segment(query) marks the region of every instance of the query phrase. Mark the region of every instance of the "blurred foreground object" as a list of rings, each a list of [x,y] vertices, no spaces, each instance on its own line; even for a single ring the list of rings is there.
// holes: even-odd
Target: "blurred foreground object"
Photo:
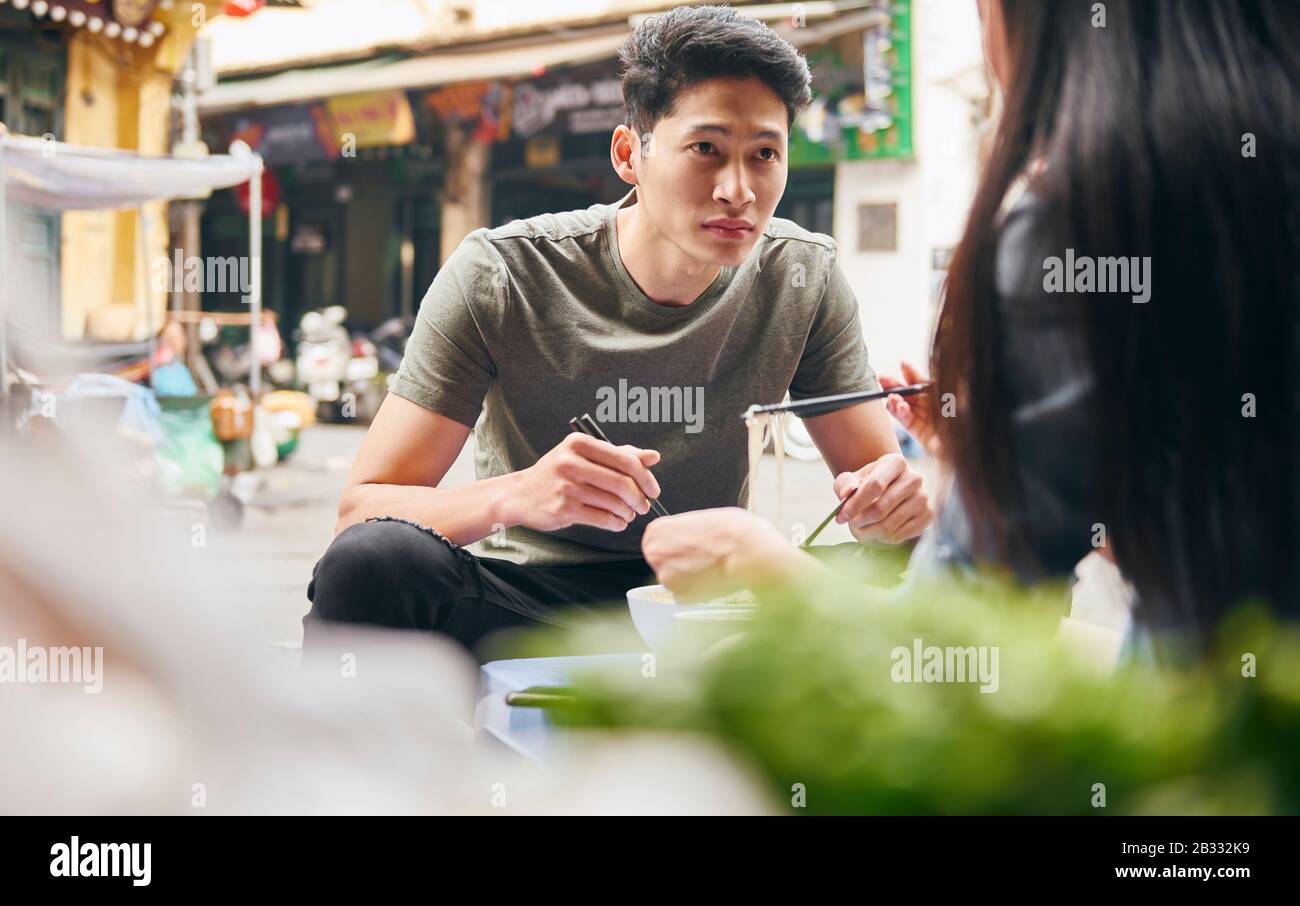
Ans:
[[[1163,673],[1131,663],[1112,673],[1079,645],[1078,627],[1059,635],[1058,594],[1043,597],[994,582],[979,590],[929,584],[911,586],[902,601],[875,593],[847,574],[804,587],[768,592],[756,618],[721,644],[679,645],[676,652],[660,652],[655,683],[615,671],[592,673],[572,691],[577,700],[549,713],[570,726],[684,731],[712,739],[759,766],[774,797],[788,800],[796,784],[807,795],[792,813],[880,814],[1293,814],[1300,810],[1300,630],[1243,607],[1222,629],[1214,653],[1201,662]]]
[[[469,727],[475,666],[455,647],[409,634],[348,633],[342,662],[299,664],[296,655],[248,644],[223,604],[225,581],[206,546],[195,543],[197,525],[161,515],[156,501],[120,478],[126,468],[112,439],[52,434],[21,443],[0,441],[0,650],[10,660],[0,674],[0,732],[15,743],[0,748],[0,813],[15,814],[760,812],[771,807],[729,760],[706,742],[622,738],[577,749],[571,759],[544,773],[474,743]],[[99,651],[95,681],[33,682],[37,672],[12,660],[17,652]]]

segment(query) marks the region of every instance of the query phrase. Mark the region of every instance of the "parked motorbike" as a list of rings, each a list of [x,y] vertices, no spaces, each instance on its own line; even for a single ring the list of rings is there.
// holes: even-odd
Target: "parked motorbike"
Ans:
[[[414,316],[406,318],[396,317],[386,320],[368,334],[369,338],[376,346],[382,372],[393,372],[397,371],[405,351],[406,345],[414,325]]]
[[[202,353],[219,385],[225,387],[249,383],[252,361],[249,351],[248,330],[241,327],[220,328],[213,319],[203,319],[198,326],[198,333],[202,348]],[[287,389],[294,385],[294,364],[284,357],[274,323],[264,327],[258,341],[259,356],[263,369],[263,385],[279,389]]]
[[[362,335],[351,336],[344,325],[348,312],[341,306],[331,306],[322,310],[305,312],[300,322],[296,363],[298,385],[317,401],[318,417],[323,421],[370,422],[376,413],[384,395],[383,384],[378,381],[379,361],[375,344]]]
[[[384,376],[387,387],[391,390],[405,352],[407,343],[414,326],[414,316],[404,318],[394,317],[384,322],[370,332],[368,336],[375,346],[380,372]]]

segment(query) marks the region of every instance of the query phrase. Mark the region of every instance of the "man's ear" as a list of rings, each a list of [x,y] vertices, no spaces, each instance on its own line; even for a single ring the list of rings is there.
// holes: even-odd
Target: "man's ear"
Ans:
[[[640,140],[629,125],[619,125],[614,130],[611,141],[611,162],[616,173],[625,183],[635,186],[639,184],[633,164],[634,157],[640,154]]]

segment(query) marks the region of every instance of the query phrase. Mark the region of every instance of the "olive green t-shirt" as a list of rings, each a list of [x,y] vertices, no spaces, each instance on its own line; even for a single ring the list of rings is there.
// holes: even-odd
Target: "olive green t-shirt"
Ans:
[[[635,284],[618,255],[616,211],[635,202],[635,189],[616,204],[530,218],[471,233],[440,269],[423,301],[393,389],[400,396],[475,429],[475,468],[480,480],[527,468],[564,439],[570,418],[589,412],[612,442],[659,450],[662,460],[653,468],[665,507],[672,513],[744,503],[748,441],[742,415],[751,404],[779,403],[788,391],[793,399],[876,389],[859,322],[857,302],[837,263],[834,240],[773,217],[746,262],[726,268],[690,306],[656,304]],[[546,534],[518,526],[496,536],[488,554],[540,566],[636,558],[650,511],[619,533],[581,525]]]

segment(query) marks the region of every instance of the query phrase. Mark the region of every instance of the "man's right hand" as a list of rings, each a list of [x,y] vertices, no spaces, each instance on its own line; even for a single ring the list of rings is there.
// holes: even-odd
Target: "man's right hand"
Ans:
[[[514,473],[505,510],[508,525],[520,525],[540,531],[552,531],[577,524],[586,525],[617,532],[625,529],[638,515],[649,511],[649,498],[658,496],[661,490],[648,468],[659,461],[659,452],[627,445],[618,447],[575,431],[530,467]]]

